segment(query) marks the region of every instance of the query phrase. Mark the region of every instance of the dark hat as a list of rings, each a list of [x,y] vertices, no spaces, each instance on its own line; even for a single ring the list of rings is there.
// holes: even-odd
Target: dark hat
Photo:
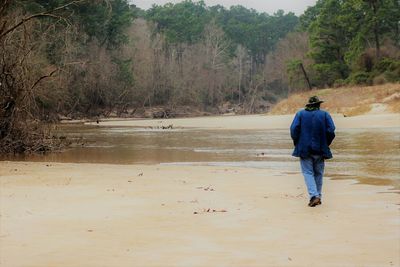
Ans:
[[[307,102],[306,106],[314,106],[322,103],[325,102],[321,100],[317,97],[319,96],[312,96],[311,98],[310,96],[308,103]]]

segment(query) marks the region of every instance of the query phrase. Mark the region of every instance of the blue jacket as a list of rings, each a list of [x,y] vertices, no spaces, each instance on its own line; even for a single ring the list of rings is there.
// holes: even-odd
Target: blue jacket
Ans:
[[[335,125],[329,113],[322,110],[313,110],[315,111],[300,110],[296,115],[291,125],[290,129],[291,137],[294,143],[295,147],[294,151],[292,155],[296,157],[307,157],[312,154],[322,155],[324,158],[329,159],[333,157],[329,147],[335,137]]]

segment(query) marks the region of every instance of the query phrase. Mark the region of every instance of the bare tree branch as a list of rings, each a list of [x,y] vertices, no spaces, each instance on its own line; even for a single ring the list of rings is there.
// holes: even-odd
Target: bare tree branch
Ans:
[[[45,75],[41,77],[34,83],[30,89],[32,91],[42,80],[50,77],[59,70],[58,69],[57,67],[56,69],[51,72],[50,74],[46,75]]]

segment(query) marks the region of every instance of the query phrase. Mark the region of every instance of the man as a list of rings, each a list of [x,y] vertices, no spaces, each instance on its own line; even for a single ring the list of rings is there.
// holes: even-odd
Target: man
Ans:
[[[329,113],[319,109],[322,102],[317,96],[312,96],[309,100],[305,108],[296,114],[290,128],[291,137],[295,146],[294,151],[292,155],[296,157],[300,157],[301,168],[304,176],[310,198],[309,205],[311,208],[321,204],[324,167],[324,160],[332,158],[332,154],[329,147],[335,137],[335,125]]]

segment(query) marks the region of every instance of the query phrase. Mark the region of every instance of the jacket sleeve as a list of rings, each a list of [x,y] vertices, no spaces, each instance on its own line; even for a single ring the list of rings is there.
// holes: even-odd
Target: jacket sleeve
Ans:
[[[290,131],[291,137],[295,146],[296,146],[299,140],[301,127],[301,119],[300,112],[296,113],[295,117],[290,127]]]
[[[330,146],[335,137],[335,126],[333,121],[329,113],[326,113],[326,134],[327,142],[328,146]]]

